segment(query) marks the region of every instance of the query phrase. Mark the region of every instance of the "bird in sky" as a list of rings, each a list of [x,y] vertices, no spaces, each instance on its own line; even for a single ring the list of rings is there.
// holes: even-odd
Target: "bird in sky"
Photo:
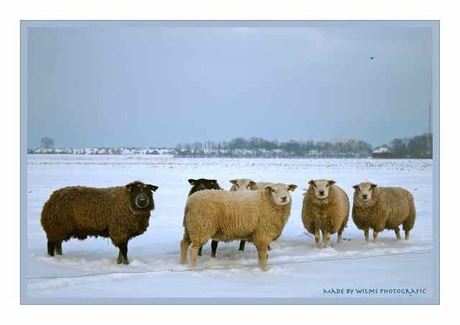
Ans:
[[[374,56],[371,56],[370,59],[373,60],[374,58]]]

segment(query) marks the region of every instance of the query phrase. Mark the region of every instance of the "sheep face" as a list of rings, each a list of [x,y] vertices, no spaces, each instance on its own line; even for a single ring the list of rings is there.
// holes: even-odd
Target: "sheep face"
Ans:
[[[158,189],[158,186],[153,185],[149,184],[145,184],[139,181],[135,181],[126,185],[130,198],[131,208],[135,214],[142,213],[148,213],[154,209],[154,202],[152,193]]]
[[[198,191],[205,190],[222,190],[218,183],[216,179],[209,179],[202,178],[198,179],[189,179],[188,181],[192,186],[192,187],[189,193],[189,196],[194,193]]]
[[[355,189],[355,199],[360,200],[364,202],[368,202],[372,199],[373,189],[378,185],[368,182],[363,182],[359,184],[358,184],[352,187]]]
[[[253,190],[256,184],[255,182],[249,179],[233,179],[235,180],[230,180],[230,183],[234,184],[236,188],[235,191],[242,191]]]
[[[269,186],[265,187],[265,191],[270,192],[272,196],[274,203],[278,205],[285,205],[291,202],[291,197],[289,191],[294,191],[297,187],[297,185],[293,184],[274,184]]]
[[[310,187],[314,190],[315,197],[320,200],[322,200],[326,199],[329,195],[329,190],[331,185],[335,184],[335,181],[331,180],[326,180],[320,179],[322,180],[310,180],[309,183]]]

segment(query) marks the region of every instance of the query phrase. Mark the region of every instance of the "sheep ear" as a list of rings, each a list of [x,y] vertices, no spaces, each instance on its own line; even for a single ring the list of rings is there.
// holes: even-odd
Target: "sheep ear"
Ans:
[[[333,180],[328,180],[328,184],[331,185],[335,184],[337,182]]]
[[[249,185],[252,186],[256,185],[256,182],[252,181],[251,182],[250,180]]]
[[[188,179],[188,182],[192,185],[194,185],[196,181],[195,179]]]
[[[155,192],[158,188],[158,186],[149,184],[147,185],[151,191]]]
[[[232,179],[234,180],[230,180],[230,183],[235,184],[237,184],[237,179]]]
[[[270,186],[266,186],[265,189],[265,191],[270,192],[272,192],[272,187]]]
[[[132,191],[131,190],[134,185],[134,182],[130,183],[124,186],[128,189],[128,191]]]
[[[377,185],[372,183],[370,184],[372,189],[375,189],[373,188],[377,187]]]
[[[293,184],[289,184],[288,186],[288,190],[293,191],[298,187],[297,185]]]
[[[360,189],[359,188],[359,185],[355,185],[352,187],[356,190]]]
[[[308,183],[308,184],[313,186],[315,183],[315,181],[314,180],[310,180]]]

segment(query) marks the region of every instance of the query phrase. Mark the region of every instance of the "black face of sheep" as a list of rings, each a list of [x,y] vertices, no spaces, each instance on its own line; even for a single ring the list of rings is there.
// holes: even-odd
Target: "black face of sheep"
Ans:
[[[152,192],[156,191],[158,187],[154,185],[149,184],[145,184],[138,181],[136,181],[126,185],[126,187],[129,191],[131,207],[135,214],[139,214],[148,213],[154,209],[154,202]]]
[[[198,179],[189,179],[188,181],[192,186],[192,187],[189,193],[189,196],[194,193],[198,191],[205,190],[222,190],[218,183],[216,179],[209,179],[202,178]]]

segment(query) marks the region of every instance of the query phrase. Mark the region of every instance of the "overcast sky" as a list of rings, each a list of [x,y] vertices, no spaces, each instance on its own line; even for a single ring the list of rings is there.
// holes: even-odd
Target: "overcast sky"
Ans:
[[[397,137],[408,137],[429,132],[429,106],[432,101],[433,47],[433,29],[426,27],[398,27],[394,24],[340,24],[292,27],[258,27],[253,25],[249,27],[161,27],[157,25],[102,23],[27,28],[27,89],[28,147],[38,147],[43,136],[54,138],[57,147],[104,146],[173,146],[183,142],[229,140],[235,137],[261,137],[271,140],[330,140],[346,138],[361,139],[375,145],[387,143]]]

